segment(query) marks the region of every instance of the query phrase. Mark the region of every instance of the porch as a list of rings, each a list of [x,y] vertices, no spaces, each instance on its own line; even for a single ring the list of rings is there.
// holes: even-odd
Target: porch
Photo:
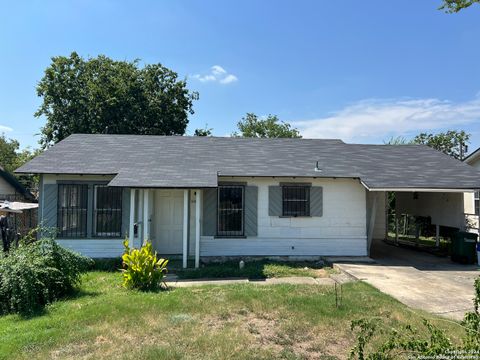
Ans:
[[[200,260],[200,246],[202,211],[202,189],[170,189],[148,188],[130,188],[129,215],[128,233],[132,247],[140,247],[145,239],[151,241],[154,248],[161,256],[168,255],[181,255],[183,268],[187,267],[189,257],[194,257],[195,268],[199,268]]]

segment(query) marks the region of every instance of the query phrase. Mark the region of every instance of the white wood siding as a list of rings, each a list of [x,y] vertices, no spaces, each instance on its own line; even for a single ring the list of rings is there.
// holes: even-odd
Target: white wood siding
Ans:
[[[258,236],[238,239],[206,237],[201,237],[201,256],[271,255],[288,255],[292,256],[321,255],[367,256],[366,239],[366,190],[357,179],[321,179],[275,178],[237,178],[233,179],[225,177],[219,181],[238,181],[245,182],[249,185],[258,186]],[[308,182],[314,186],[323,186],[323,217],[309,217],[287,218],[268,216],[268,186],[288,181],[297,182]]]
[[[77,252],[83,255],[88,256],[94,258],[105,258],[120,257],[123,253],[123,239],[57,239],[57,243],[62,246]]]
[[[464,193],[460,192],[417,192],[414,198],[414,193],[410,192],[396,192],[396,210],[398,214],[404,213],[417,216],[430,216],[433,224],[455,227],[465,229],[464,204]]]
[[[387,230],[387,192],[371,192],[367,191],[367,213],[370,214],[370,209],[373,203],[373,196],[377,197],[375,221],[373,232],[373,239],[380,239],[382,240],[386,238]],[[367,227],[371,219],[367,217],[366,221]]]
[[[367,256],[366,223],[366,190],[357,179],[309,179],[287,178],[224,178],[218,179],[222,181],[239,181],[258,187],[258,235],[254,237],[231,239],[225,239],[210,237],[201,237],[200,252],[201,256],[240,256],[244,255],[275,256],[317,256],[328,255],[351,256]],[[268,186],[290,181],[296,183],[304,181],[323,188],[323,217],[318,217],[281,218],[268,216]],[[121,255],[123,251],[122,239],[58,239],[59,244],[88,256],[96,258],[105,257],[116,257]],[[83,180],[87,181],[98,180],[108,181],[112,176],[63,176],[45,175],[44,184],[53,183],[57,180]],[[189,256],[194,255],[195,215],[195,194],[192,190],[190,200],[190,219]],[[155,210],[152,217],[155,219]]]

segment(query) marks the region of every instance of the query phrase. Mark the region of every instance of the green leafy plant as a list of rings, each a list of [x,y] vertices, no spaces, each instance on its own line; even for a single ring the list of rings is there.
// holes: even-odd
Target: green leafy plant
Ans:
[[[466,336],[464,341],[466,346],[470,349],[476,350],[480,351],[480,277],[475,280],[474,289],[475,287],[474,310],[466,314],[462,323],[466,330]]]
[[[144,291],[152,291],[161,288],[163,278],[167,272],[167,268],[168,260],[163,258],[157,259],[157,253],[154,251],[151,243],[146,241],[140,249],[130,248],[128,244],[128,238],[124,242],[125,251],[122,257],[124,269],[122,269],[123,275],[123,286],[130,289],[138,289]]]
[[[446,355],[454,353],[467,354],[478,354],[480,350],[480,277],[475,282],[474,311],[467,313],[461,325],[466,334],[460,346],[454,345],[444,330],[433,325],[430,321],[423,319],[423,324],[426,329],[427,336],[420,336],[418,331],[412,326],[408,324],[398,329],[385,327],[385,317],[378,317],[367,319],[360,319],[352,321],[351,330],[356,332],[356,345],[350,350],[350,359],[367,360],[382,360],[402,358],[416,358],[420,356],[427,356],[432,358],[438,355]],[[379,345],[376,341],[380,334],[388,334],[388,339]]]
[[[92,265],[92,260],[59,246],[53,239],[46,238],[30,243],[22,242],[18,248],[13,249],[5,256],[0,258],[0,314],[16,312],[27,315],[37,312],[47,304],[73,293],[80,280],[80,275]]]

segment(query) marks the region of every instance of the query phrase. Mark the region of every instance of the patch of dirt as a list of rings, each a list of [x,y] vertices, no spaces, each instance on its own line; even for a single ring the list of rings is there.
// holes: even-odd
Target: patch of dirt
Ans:
[[[345,338],[333,338],[327,333],[321,329],[313,327],[295,327],[295,324],[292,325],[292,319],[282,319],[279,313],[253,313],[242,309],[236,313],[233,313],[227,318],[219,316],[215,316],[207,318],[201,320],[202,323],[207,325],[210,330],[220,330],[229,325],[235,325],[253,337],[252,347],[259,347],[263,349],[268,350],[278,355],[286,351],[293,353],[303,359],[311,360],[316,359],[347,359],[348,355],[348,351],[351,346],[349,339]]]
[[[315,277],[322,278],[324,278],[329,277],[329,273],[324,269],[323,268],[321,269],[310,269],[315,275]]]

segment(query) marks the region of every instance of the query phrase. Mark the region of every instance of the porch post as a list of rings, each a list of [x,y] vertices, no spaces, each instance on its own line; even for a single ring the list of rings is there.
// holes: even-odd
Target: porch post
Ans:
[[[150,241],[150,233],[149,212],[149,189],[144,189],[144,196],[143,207],[144,205],[143,214],[143,224],[144,232],[142,242],[146,240]]]
[[[190,191],[187,189],[184,190],[183,219],[183,268],[187,268],[188,264],[188,249],[189,217],[189,197]]]
[[[130,191],[130,206],[129,227],[129,246],[133,248],[134,238],[134,225],[135,205],[135,195],[136,189],[131,188]]]
[[[195,268],[199,268],[200,254],[200,245],[201,223],[201,198],[202,198],[201,194],[202,190],[198,189],[196,191],[196,198],[195,196],[196,204],[196,209],[195,216],[196,214],[195,230],[196,234],[195,235]]]
[[[438,248],[440,245],[440,225],[436,224],[436,247]]]
[[[143,214],[143,194],[144,190],[142,189],[138,189],[138,209],[137,220],[138,228],[137,233],[140,243],[140,247],[143,243],[143,235],[144,231]]]

